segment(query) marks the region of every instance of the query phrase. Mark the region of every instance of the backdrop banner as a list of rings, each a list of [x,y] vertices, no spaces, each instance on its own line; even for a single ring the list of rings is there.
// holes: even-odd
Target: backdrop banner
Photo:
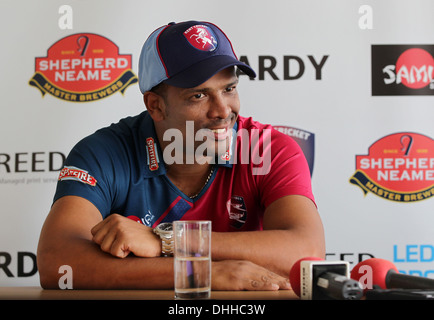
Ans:
[[[0,55],[0,82],[2,123],[0,130],[0,286],[38,286],[39,282],[36,254],[40,231],[51,206],[57,180],[69,151],[82,138],[127,116],[138,114],[145,109],[137,82],[139,54],[146,37],[157,28],[172,21],[198,20],[214,22],[228,35],[240,60],[250,65],[258,74],[254,80],[240,73],[241,115],[272,125],[278,130],[294,138],[302,148],[309,163],[315,197],[326,232],[327,260],[347,260],[352,267],[362,260],[373,257],[391,260],[402,273],[434,278],[434,124],[434,2],[425,0],[404,1],[312,0],[306,1],[284,0],[242,0],[198,1],[98,0],[88,1],[70,0],[66,5],[54,0],[38,1],[2,0],[0,4],[0,25],[2,44]]]

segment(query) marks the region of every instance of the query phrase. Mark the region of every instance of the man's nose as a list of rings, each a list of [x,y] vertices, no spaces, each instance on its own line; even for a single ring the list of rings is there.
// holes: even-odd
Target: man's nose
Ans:
[[[212,119],[227,119],[230,115],[232,111],[232,107],[231,109],[230,104],[224,97],[220,95],[213,97],[209,112],[208,113],[208,117]]]

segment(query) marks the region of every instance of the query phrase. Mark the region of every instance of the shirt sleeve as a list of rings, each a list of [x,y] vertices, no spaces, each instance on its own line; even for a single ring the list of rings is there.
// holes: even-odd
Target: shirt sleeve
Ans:
[[[117,193],[116,182],[122,174],[121,170],[117,170],[117,175],[115,180],[114,164],[120,153],[115,153],[113,144],[107,144],[103,134],[96,133],[83,139],[73,148],[65,161],[64,167],[60,172],[56,190],[53,202],[64,196],[71,195],[78,196],[86,199],[93,203],[98,209],[104,218],[111,213],[115,198]]]
[[[316,205],[312,190],[310,172],[308,164],[301,147],[290,137],[274,129],[269,129],[268,133],[263,134],[261,141],[259,145],[262,149],[262,167],[258,168],[256,178],[261,196],[262,205],[266,207],[276,200],[287,195],[300,195],[305,196],[313,201]],[[264,136],[268,134],[269,137]]]

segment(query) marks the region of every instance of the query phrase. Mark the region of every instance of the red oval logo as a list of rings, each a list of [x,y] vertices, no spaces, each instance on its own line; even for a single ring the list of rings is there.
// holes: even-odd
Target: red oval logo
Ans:
[[[196,25],[187,29],[184,33],[184,35],[190,44],[197,49],[203,51],[214,51],[217,47],[217,39],[212,30],[208,26],[202,25]]]

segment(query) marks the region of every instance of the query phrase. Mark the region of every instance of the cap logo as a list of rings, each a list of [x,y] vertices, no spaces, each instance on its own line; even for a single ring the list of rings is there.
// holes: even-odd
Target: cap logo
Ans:
[[[214,51],[217,46],[217,41],[216,37],[213,32],[208,26],[202,25],[195,25],[185,30],[184,35],[190,44],[197,49],[204,51]]]

